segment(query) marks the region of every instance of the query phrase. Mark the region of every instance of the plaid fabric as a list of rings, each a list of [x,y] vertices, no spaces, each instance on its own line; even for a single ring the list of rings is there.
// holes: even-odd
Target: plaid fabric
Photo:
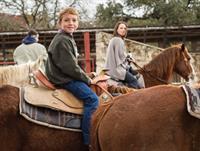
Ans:
[[[24,96],[24,92],[23,87],[20,91],[21,95],[20,96],[20,104],[19,106],[20,110],[20,114],[28,120],[38,124],[54,128],[66,130],[77,131],[81,131],[81,124],[82,116],[74,114],[56,110],[54,110],[47,108],[34,106],[26,102],[23,96]]]
[[[187,109],[190,114],[191,115],[195,117],[200,118],[200,90],[198,89],[193,88],[187,85],[186,85],[182,86],[182,87],[185,93],[187,102]]]

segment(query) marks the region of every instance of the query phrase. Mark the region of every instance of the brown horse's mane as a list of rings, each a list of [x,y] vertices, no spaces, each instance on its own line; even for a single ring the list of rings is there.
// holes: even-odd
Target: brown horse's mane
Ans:
[[[159,75],[163,75],[170,76],[165,74],[170,74],[169,70],[170,71],[173,71],[173,65],[174,65],[176,60],[180,58],[181,54],[180,52],[181,46],[179,43],[178,45],[174,45],[168,48],[167,48],[153,59],[147,64],[143,66],[143,69],[146,71],[154,73],[157,77]]]

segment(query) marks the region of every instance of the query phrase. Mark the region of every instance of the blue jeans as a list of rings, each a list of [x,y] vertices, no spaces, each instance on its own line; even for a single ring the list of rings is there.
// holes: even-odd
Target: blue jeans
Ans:
[[[140,89],[141,88],[138,82],[138,80],[133,76],[137,74],[137,71],[133,70],[131,66],[128,71],[126,71],[125,79],[124,82],[129,86],[127,87],[137,88],[135,89]]]
[[[93,112],[97,109],[98,103],[98,96],[90,89],[88,85],[83,82],[79,81],[71,81],[67,83],[62,85],[61,87],[67,90],[73,94],[74,96],[83,101],[84,107],[82,123],[82,127],[83,139],[84,144],[88,145],[90,142],[89,138],[90,136],[89,129],[90,131],[90,126],[91,116]]]

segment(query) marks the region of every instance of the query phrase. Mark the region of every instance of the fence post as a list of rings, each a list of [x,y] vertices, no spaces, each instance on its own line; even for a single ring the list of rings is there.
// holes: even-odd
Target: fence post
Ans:
[[[85,64],[86,65],[85,68],[86,66],[85,71],[87,73],[91,72],[90,56],[90,36],[89,32],[84,32],[84,42],[85,56]]]

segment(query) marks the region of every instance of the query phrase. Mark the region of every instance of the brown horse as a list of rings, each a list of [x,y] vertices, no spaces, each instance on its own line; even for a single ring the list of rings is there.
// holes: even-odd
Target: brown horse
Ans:
[[[98,108],[93,117],[91,135],[92,151],[142,151],[140,150],[149,151],[199,151],[200,133],[200,120],[189,115],[186,109],[186,100],[184,92],[180,87],[168,85],[163,85],[139,90],[132,93],[126,94],[118,97],[113,101]],[[81,134],[77,132],[59,130],[42,126],[29,122],[19,115],[18,102],[19,104],[19,88],[11,86],[3,86],[0,90],[0,127],[1,131],[0,136],[0,141],[1,151],[30,151],[37,150],[44,151],[48,150],[55,151],[62,151],[66,150],[73,151],[84,151]]]
[[[147,64],[142,67],[144,68],[139,68],[138,72],[142,74],[144,78],[145,86],[148,87],[149,87],[162,84],[168,84],[172,82],[173,74],[173,72],[177,73],[187,81],[191,75],[193,69],[191,64],[190,61],[191,57],[189,54],[187,49],[184,44],[178,44],[165,49],[165,50],[158,55]]]
[[[140,90],[133,93],[127,94],[120,96],[110,103],[99,107],[93,116],[92,125],[91,138],[92,144],[92,151],[200,151],[200,120],[189,115],[186,108],[186,98],[184,93],[181,87],[169,85],[163,85],[161,86],[157,86]],[[198,87],[200,88],[200,84]]]

